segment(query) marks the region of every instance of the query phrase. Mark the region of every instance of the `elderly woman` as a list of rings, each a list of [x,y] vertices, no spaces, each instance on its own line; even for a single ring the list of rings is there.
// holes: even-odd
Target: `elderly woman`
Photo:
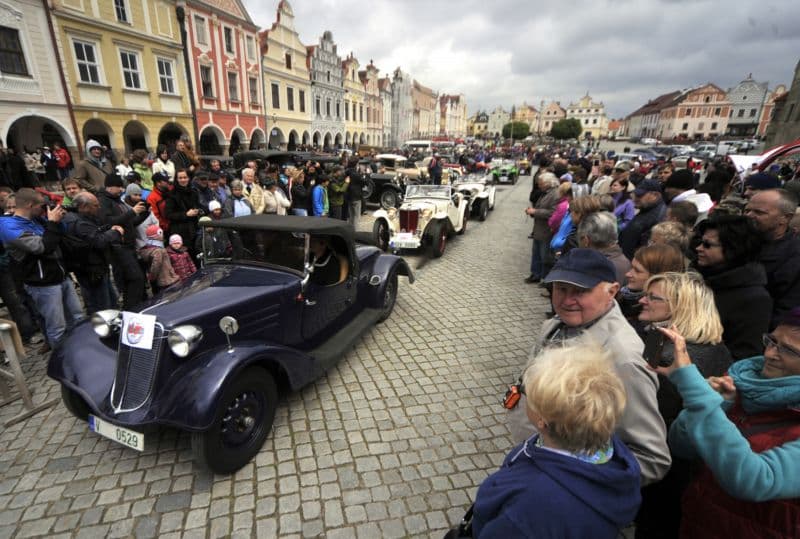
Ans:
[[[696,266],[713,292],[724,330],[723,340],[736,360],[756,356],[761,350],[761,335],[768,330],[772,311],[772,300],[766,288],[767,278],[763,266],[756,261],[761,248],[760,237],[749,219],[743,216],[721,215],[703,221],[696,226],[700,241],[696,248],[697,256]]]
[[[683,399],[684,409],[670,428],[669,443],[675,453],[686,458],[700,458],[705,468],[695,476],[683,498],[682,537],[797,537],[800,520],[800,359],[800,308],[795,308],[785,316],[773,333],[763,335],[764,354],[736,362],[728,369],[728,376],[705,379],[692,360],[684,337],[674,328],[661,330],[674,344],[674,361],[670,366],[658,368],[658,372],[668,377],[677,387]]]
[[[238,217],[250,215],[255,213],[249,200],[244,195],[244,182],[240,180],[234,180],[231,184],[231,196],[225,200],[223,207],[224,214],[229,217]]]
[[[527,537],[550,538],[575,537],[616,538],[621,528],[631,522],[639,506],[639,465],[630,450],[612,434],[624,411],[626,399],[624,389],[610,360],[610,353],[589,342],[579,342],[570,346],[547,348],[525,372],[524,383],[528,417],[539,432],[510,452],[499,470],[487,478],[478,489],[473,508],[472,537]]]
[[[539,189],[545,193],[538,198],[534,206],[526,209],[526,213],[534,219],[533,238],[533,249],[531,262],[530,275],[525,279],[525,283],[536,283],[546,276],[554,263],[548,247],[554,231],[548,226],[548,221],[553,214],[559,201],[559,195],[558,191],[559,183],[558,178],[550,172],[540,174],[538,181]]]

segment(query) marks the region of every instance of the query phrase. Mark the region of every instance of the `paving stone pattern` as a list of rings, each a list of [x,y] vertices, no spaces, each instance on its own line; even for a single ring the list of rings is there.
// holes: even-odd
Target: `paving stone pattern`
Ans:
[[[399,296],[392,318],[370,331],[324,378],[281,401],[272,433],[256,459],[232,477],[214,476],[193,466],[188,436],[167,428],[147,436],[147,451],[140,454],[92,433],[60,404],[23,422],[0,431],[0,537],[152,537],[169,538],[266,537],[439,537],[463,515],[482,480],[498,467],[511,444],[500,400],[505,385],[517,376],[548,306],[538,287],[524,284],[530,260],[530,220],[523,216],[531,181],[524,177],[515,187],[499,186],[496,209],[483,224],[471,219],[465,235],[452,238],[442,259],[428,261],[416,254],[407,254],[419,280],[412,287],[402,278]],[[38,402],[60,395],[59,386],[45,376],[46,359],[31,353],[23,364]],[[0,424],[20,411],[20,403],[0,408]],[[371,229],[372,220],[365,216],[358,228]]]

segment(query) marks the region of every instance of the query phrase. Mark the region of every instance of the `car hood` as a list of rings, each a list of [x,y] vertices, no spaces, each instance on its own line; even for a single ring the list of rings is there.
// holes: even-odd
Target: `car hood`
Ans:
[[[435,202],[427,200],[414,200],[403,203],[399,210],[408,211],[417,211],[425,209],[430,209],[436,211],[438,206],[446,205],[447,201]]]
[[[301,278],[291,271],[264,267],[235,265],[227,263],[209,265],[199,270],[184,282],[169,288],[142,306],[139,312],[157,316],[158,321],[167,328],[186,323],[198,323],[199,319],[217,313],[234,314],[243,308],[244,304],[258,297],[262,301],[270,296],[274,296],[274,302],[280,302],[279,295],[295,283],[298,289]]]
[[[459,191],[464,190],[475,190],[480,191],[485,190],[486,186],[484,182],[468,182],[463,183],[454,184],[453,188],[459,190]]]

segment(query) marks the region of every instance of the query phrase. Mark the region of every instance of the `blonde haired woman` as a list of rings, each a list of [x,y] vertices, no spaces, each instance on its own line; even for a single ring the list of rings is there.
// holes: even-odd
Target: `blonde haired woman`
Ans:
[[[528,418],[539,431],[507,456],[500,470],[488,477],[478,489],[473,509],[472,537],[575,537],[616,538],[620,529],[633,520],[640,502],[638,463],[628,448],[613,435],[625,408],[626,399],[623,385],[615,371],[608,352],[590,342],[580,341],[572,345],[545,349],[526,371],[523,377]]]

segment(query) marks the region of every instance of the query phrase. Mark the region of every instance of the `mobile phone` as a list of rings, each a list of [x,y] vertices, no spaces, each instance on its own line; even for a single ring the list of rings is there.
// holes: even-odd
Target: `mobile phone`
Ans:
[[[666,366],[663,362],[663,348],[666,341],[666,337],[662,332],[657,329],[653,329],[646,334],[645,345],[643,356],[650,366],[653,367]]]

